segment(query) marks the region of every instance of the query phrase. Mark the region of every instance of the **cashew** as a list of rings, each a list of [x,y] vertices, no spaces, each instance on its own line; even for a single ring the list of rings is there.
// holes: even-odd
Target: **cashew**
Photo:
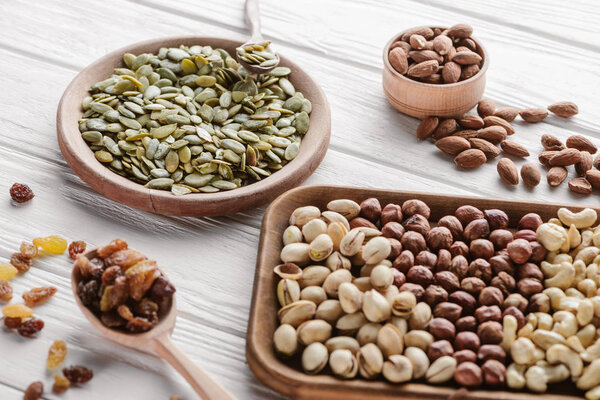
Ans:
[[[600,385],[600,359],[597,359],[593,361],[586,367],[582,375],[578,380],[576,385],[580,389],[585,390],[590,389],[596,386]]]
[[[544,376],[543,380],[545,382],[543,386],[541,383],[536,386],[542,388],[545,384],[550,383],[555,383],[564,381],[569,378],[570,374],[569,370],[564,364],[550,365],[545,361],[541,361],[535,364],[535,369],[530,374],[530,376],[535,377],[539,377],[539,370],[536,368],[541,368]],[[532,382],[533,387],[537,385]]]
[[[555,322],[552,331],[559,333],[566,338],[575,334],[576,334],[578,327],[575,316],[571,312],[565,311],[558,311],[553,314],[553,318]]]
[[[596,295],[598,289],[596,283],[591,279],[587,278],[582,280],[577,284],[577,286],[578,290],[583,293],[586,297],[592,297]]]
[[[535,344],[528,338],[524,337],[518,337],[514,342],[510,350],[513,361],[519,364],[529,365],[534,363]]]
[[[578,299],[581,300],[586,298],[586,296],[574,287],[571,287],[565,290],[565,295],[566,293],[567,297],[573,297]]]
[[[576,257],[577,254],[583,249],[588,247],[592,245],[593,239],[593,233],[592,231],[588,229],[588,230],[581,231],[581,236],[582,236],[580,245],[578,246],[569,253],[571,257]]]
[[[581,260],[587,265],[592,263],[595,258],[599,255],[600,255],[600,249],[596,247],[591,246],[583,249],[576,255],[574,259],[575,261],[580,260]]]
[[[589,324],[594,316],[594,303],[589,299],[584,299],[579,302],[579,305],[577,311],[577,322],[582,326]]]
[[[556,275],[561,269],[561,263],[551,263],[546,261],[542,261],[540,266],[543,273],[546,278],[550,278]]]
[[[525,374],[526,384],[528,389],[532,391],[541,393],[547,391],[547,381],[544,369],[539,366],[533,366],[528,368]]]
[[[566,343],[571,349],[579,354],[583,353],[585,352],[585,348],[581,342],[578,336],[574,335],[567,338]]]
[[[596,228],[593,233],[592,236],[592,242],[596,247],[600,247],[600,229]]]
[[[546,261],[550,263],[554,263],[557,256],[562,255],[563,254],[556,251],[548,251],[547,255],[546,256]]]
[[[569,369],[571,376],[575,377],[580,376],[583,370],[583,362],[579,355],[575,352],[565,345],[561,344],[555,344],[550,347],[546,352],[546,357],[547,361],[554,364],[557,363],[562,363],[566,365]]]
[[[590,324],[589,324],[579,330],[576,335],[579,339],[584,347],[588,347],[592,345],[594,341],[594,339],[596,335],[596,329],[594,325]]]
[[[533,358],[534,363],[537,363],[545,360],[546,358],[546,354],[544,350],[536,346],[535,350],[534,351],[534,360]]]
[[[537,329],[540,330],[548,330],[548,331],[552,329],[553,322],[554,322],[551,315],[547,313],[540,312],[536,312],[535,315],[537,319]]]
[[[574,224],[571,224],[569,230],[568,229],[569,244],[570,248],[574,248],[580,245],[581,243],[581,235],[579,231],[575,226]]]
[[[565,344],[566,342],[564,337],[558,333],[546,330],[538,330],[533,333],[531,338],[534,343],[541,348],[545,350],[549,349],[552,345],[557,344]]]
[[[551,304],[552,308],[557,309],[560,303],[560,299],[566,296],[563,290],[562,290],[558,288],[554,287],[552,288],[548,288],[544,290],[543,289],[543,293],[547,295],[550,299]]]
[[[595,388],[588,390],[585,394],[585,398],[588,400],[600,400],[600,386],[596,386]]]
[[[503,330],[504,334],[503,339],[500,345],[505,351],[509,351],[516,338],[516,333],[518,324],[516,318],[512,315],[506,314],[503,319]]]
[[[515,363],[511,363],[507,368],[506,377],[507,385],[511,388],[516,389],[520,389],[524,388],[526,384],[526,380],[524,376],[524,373],[527,367],[523,365],[519,365]]]
[[[531,323],[526,323],[522,328],[518,330],[517,335],[520,338],[531,338],[531,336],[535,328]]]
[[[536,233],[538,241],[549,251],[555,251],[560,249],[567,240],[568,238],[565,228],[552,223],[544,223],[537,228]]]
[[[575,313],[579,305],[580,299],[576,297],[572,296],[568,296],[560,298],[558,306],[555,308],[556,310],[569,311]]]
[[[562,227],[563,225],[563,223],[559,220],[561,219],[556,218],[552,218],[548,220],[548,223],[551,223]]]
[[[538,321],[538,317],[535,313],[531,313],[526,316],[527,323],[529,323],[532,327],[534,329],[538,328],[537,327]]]
[[[567,226],[573,225],[577,228],[586,228],[592,226],[596,222],[597,216],[596,211],[590,208],[586,208],[579,212],[575,213],[566,208],[560,208],[557,213],[557,215],[561,222]]]
[[[600,268],[598,264],[596,263],[592,263],[587,266],[586,273],[587,278],[591,279],[595,282],[597,286],[600,286]]]
[[[578,283],[586,278],[586,274],[587,268],[586,264],[581,260],[578,260],[572,263],[575,270],[575,275],[573,281],[573,285],[577,285]]]
[[[596,317],[600,317],[600,296],[596,295],[596,296],[590,298],[594,306],[594,314]]]
[[[575,270],[572,264],[566,263],[560,263],[560,269],[552,278],[546,279],[544,283],[546,287],[556,287],[560,288],[564,290],[570,287],[575,275]]]
[[[564,253],[560,253],[555,256],[552,262],[553,263],[559,264],[563,262],[571,263],[573,262],[573,258],[568,254]]]
[[[600,339],[599,339],[592,345],[587,347],[585,352],[581,353],[581,357],[584,361],[588,362],[592,362],[595,360],[600,359]]]

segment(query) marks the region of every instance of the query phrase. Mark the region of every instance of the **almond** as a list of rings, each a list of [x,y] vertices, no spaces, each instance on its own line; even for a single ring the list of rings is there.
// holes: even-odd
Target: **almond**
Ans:
[[[570,180],[568,184],[570,190],[576,193],[583,194],[587,195],[592,193],[592,185],[584,178],[575,178],[571,180]]]
[[[476,168],[482,165],[486,162],[486,156],[481,150],[475,149],[469,149],[462,152],[454,158],[455,164],[459,167],[467,169],[471,169]]]
[[[399,48],[403,50],[407,56],[411,50],[411,46],[407,42],[401,41],[395,41],[390,47],[390,51],[396,48]]]
[[[431,136],[437,127],[439,123],[439,119],[436,117],[428,117],[423,119],[417,128],[416,135],[419,140],[423,140]]]
[[[482,139],[486,140],[496,145],[500,143],[506,139],[507,135],[506,130],[502,127],[498,125],[493,125],[495,126],[491,126],[481,129],[478,133],[478,137]]]
[[[433,50],[433,43],[432,41],[428,41],[424,44],[426,45],[422,48],[425,50]]]
[[[467,47],[463,46],[458,46],[456,47],[455,47],[457,52],[463,51],[467,52],[469,51],[473,51]]]
[[[522,110],[519,114],[524,121],[530,123],[536,123],[541,121],[547,117],[549,113],[545,109],[535,108],[530,108]]]
[[[499,126],[503,127],[506,131],[508,135],[511,135],[515,133],[515,131],[511,124],[503,119],[496,116],[490,115],[489,116],[483,117],[484,121],[484,125],[485,127],[492,126]]]
[[[440,64],[443,62],[443,58],[438,54],[434,51],[430,50],[411,50],[408,54],[409,57],[417,63],[434,60]]]
[[[433,48],[438,54],[443,55],[447,54],[453,46],[453,43],[451,39],[447,36],[443,35],[439,35],[433,39]]]
[[[452,38],[468,38],[472,35],[473,31],[473,29],[471,26],[467,24],[461,23],[462,24],[457,24],[451,27],[446,31],[446,35]]]
[[[560,117],[567,118],[571,117],[578,114],[578,106],[572,102],[565,101],[559,102],[548,106],[548,110]]]
[[[460,126],[469,129],[479,129],[483,128],[484,123],[482,118],[476,115],[469,114],[465,114],[460,117],[456,118]]]
[[[587,171],[591,169],[592,169],[593,163],[593,157],[589,152],[585,151],[581,151],[580,153],[581,159],[578,163],[575,164],[575,169],[578,175],[580,176],[584,176],[586,172]]]
[[[565,166],[572,165],[578,163],[581,159],[581,155],[579,150],[571,148],[567,148],[558,152],[552,156],[549,160],[549,165],[554,166]]]
[[[456,131],[457,132],[453,133],[453,136],[456,136],[461,137],[467,139],[474,138],[478,136],[478,131],[470,129],[466,129],[468,130],[464,130]]]
[[[558,138],[553,135],[549,134],[544,134],[541,138],[541,143],[545,150],[554,151],[558,151],[562,150],[566,147],[565,146]]]
[[[598,154],[595,158],[593,162],[593,165],[595,168],[600,170],[600,154]]]
[[[600,171],[596,170],[589,170],[585,173],[585,177],[587,181],[591,184],[593,188],[598,189],[600,189]]]
[[[519,109],[512,107],[502,107],[497,109],[493,115],[503,119],[508,122],[512,122],[516,117],[519,113]]]
[[[398,47],[391,50],[388,55],[388,58],[391,65],[399,74],[404,75],[408,70],[408,62],[406,54],[402,48]]]
[[[464,65],[478,64],[482,61],[482,57],[478,54],[470,50],[464,50],[460,52],[458,48],[456,53],[452,60],[453,61],[459,64]]]
[[[451,47],[446,55],[443,56],[443,59],[444,63],[451,62],[456,53],[457,52],[455,47]]]
[[[477,138],[470,138],[469,141],[471,147],[483,151],[486,156],[487,160],[490,160],[496,157],[500,154],[500,150],[496,146],[489,142],[483,139]]]
[[[559,185],[567,178],[568,172],[564,167],[560,166],[556,166],[549,169],[547,173],[547,181],[550,186],[555,187]]]
[[[522,145],[510,140],[504,140],[501,144],[501,146],[504,152],[510,155],[512,155],[518,157],[527,157],[530,155],[527,149]]]
[[[476,51],[477,50],[477,46],[475,42],[472,39],[468,38],[463,38],[458,41],[457,46],[464,47],[472,51]]]
[[[581,151],[587,151],[591,154],[595,154],[597,151],[597,147],[587,138],[581,135],[571,135],[566,141],[566,147],[571,148],[577,149]]]
[[[525,184],[530,187],[534,187],[538,185],[541,179],[541,175],[540,171],[538,167],[535,163],[529,162],[524,164],[521,168],[521,176]]]
[[[551,167],[549,161],[554,155],[558,153],[558,151],[545,151],[541,153],[540,153],[538,157],[539,162],[543,165],[547,167]]]
[[[512,160],[508,158],[501,158],[497,165],[497,171],[501,179],[506,183],[510,185],[517,185],[519,182],[519,176],[518,171],[516,166]]]
[[[415,49],[419,50],[424,48],[427,41],[422,35],[416,34],[414,34],[410,36],[409,41],[410,44],[413,49]]]
[[[461,72],[460,79],[462,81],[470,78],[477,74],[480,70],[480,68],[477,64],[474,64],[463,67]]]
[[[408,42],[410,38],[411,35],[416,34],[420,35],[429,40],[429,39],[433,38],[434,34],[433,30],[431,28],[427,27],[416,27],[418,28],[413,28],[409,30],[402,34],[401,39],[402,40],[406,42]]]
[[[421,62],[413,65],[408,68],[407,74],[412,77],[423,77],[431,75],[437,72],[439,67],[438,61],[434,60],[427,61]]]
[[[450,118],[440,122],[433,134],[433,137],[437,140],[449,136],[457,130],[458,125],[455,119]]]
[[[435,144],[440,150],[448,154],[453,155],[457,155],[463,151],[472,148],[468,140],[457,136],[449,136],[436,141]]]
[[[453,83],[457,82],[460,78],[461,72],[461,66],[456,63],[451,61],[445,64],[442,70],[442,76],[444,83]]]
[[[496,107],[495,102],[491,99],[484,99],[480,101],[479,102],[477,108],[477,113],[483,118],[493,115],[496,109]]]
[[[425,83],[435,84],[439,84],[443,83],[443,79],[441,74],[437,73],[419,79]]]

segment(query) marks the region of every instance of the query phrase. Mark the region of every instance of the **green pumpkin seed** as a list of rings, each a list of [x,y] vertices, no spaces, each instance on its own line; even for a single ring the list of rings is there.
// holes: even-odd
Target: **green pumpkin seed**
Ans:
[[[174,180],[170,178],[156,178],[151,180],[145,185],[145,186],[149,188],[156,189],[170,189],[174,182]]]

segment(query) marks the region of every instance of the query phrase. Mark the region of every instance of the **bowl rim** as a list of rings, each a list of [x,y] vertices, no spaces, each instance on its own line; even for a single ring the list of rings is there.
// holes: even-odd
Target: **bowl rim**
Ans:
[[[161,47],[198,44],[233,49],[243,42],[234,39],[194,35],[178,35],[152,39],[133,43],[112,51],[95,60],[78,73],[65,89],[57,108],[57,134],[60,150],[71,169],[85,182],[96,191],[105,196],[126,205],[158,214],[186,216],[212,216],[229,214],[256,207],[266,203],[285,191],[298,185],[309,177],[320,164],[327,150],[331,133],[331,120],[330,109],[325,93],[312,77],[290,59],[280,55],[280,65],[289,67],[293,70],[291,82],[304,93],[311,92],[311,97],[307,96],[313,105],[310,128],[305,135],[297,157],[278,171],[260,181],[231,190],[214,193],[191,193],[181,196],[175,196],[170,191],[148,188],[115,173],[97,160],[92,151],[82,138],[77,124],[73,124],[73,119],[77,120],[82,116],[81,96],[93,82],[104,79],[116,65],[122,65],[122,55],[128,52],[138,53],[143,51],[156,53]],[[80,149],[82,144],[87,148],[87,152]],[[74,110],[75,102],[79,107]]]
[[[451,88],[467,84],[485,75],[489,66],[489,54],[479,40],[472,36],[470,37],[477,45],[483,55],[483,64],[479,72],[473,76],[463,81],[448,84],[444,83],[440,84],[429,83],[417,81],[400,74],[391,66],[388,55],[390,50],[390,46],[400,38],[407,31],[418,28],[429,28],[433,29],[437,28],[445,30],[449,28],[447,27],[433,26],[422,25],[406,29],[392,36],[392,37],[386,44],[383,49],[383,60],[385,68],[395,76],[407,82],[417,85],[429,87],[444,88]]]

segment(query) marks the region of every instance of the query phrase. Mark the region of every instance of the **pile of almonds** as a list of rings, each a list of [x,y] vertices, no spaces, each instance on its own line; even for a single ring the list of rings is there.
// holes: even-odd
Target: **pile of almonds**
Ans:
[[[432,138],[436,146],[442,151],[455,157],[454,162],[459,168],[474,169],[501,155],[524,158],[529,157],[530,153],[526,147],[508,138],[516,132],[511,123],[519,116],[526,123],[536,123],[545,119],[550,111],[559,117],[568,118],[578,114],[578,106],[571,102],[559,102],[548,106],[548,110],[537,108],[518,109],[513,107],[497,107],[492,99],[482,99],[477,106],[477,115],[467,114],[455,118],[442,119],[434,116],[423,119],[417,129],[417,138],[421,140]],[[574,165],[578,176],[569,182],[570,190],[577,193],[590,194],[593,188],[600,188],[600,155],[595,159],[591,156],[597,152],[597,147],[586,137],[579,135],[570,136],[566,141],[566,145],[553,135],[545,134],[541,140],[545,150],[539,156],[540,163],[547,168],[547,181],[550,186],[559,186],[568,176],[567,166]],[[519,185],[519,174],[526,186],[533,187],[538,185],[541,179],[541,173],[537,163],[527,162],[521,168],[520,172],[510,157],[502,157],[497,164],[497,170],[500,177],[507,185]]]
[[[474,28],[467,24],[457,24],[445,30],[438,28],[420,27],[409,30],[402,34],[399,39],[390,46],[388,57],[391,66],[399,73],[411,79],[432,84],[448,84],[468,79],[479,73],[483,61],[476,43],[471,37]]]

